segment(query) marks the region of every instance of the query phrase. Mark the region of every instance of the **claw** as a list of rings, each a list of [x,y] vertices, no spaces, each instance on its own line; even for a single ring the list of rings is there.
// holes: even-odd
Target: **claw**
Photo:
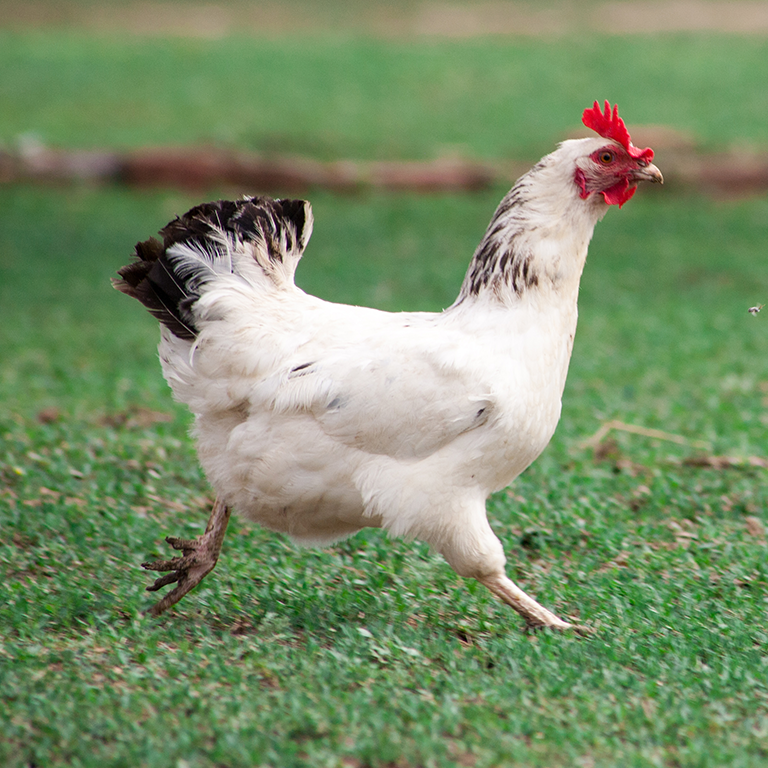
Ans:
[[[543,607],[510,580],[503,571],[478,579],[498,597],[519,613],[526,621],[525,632],[546,629],[550,629],[558,631],[573,631],[580,636],[585,637],[591,634],[591,630],[586,627],[564,621],[547,609]]]
[[[148,570],[164,571],[175,570],[182,564],[184,557],[176,557],[169,560],[160,560],[142,563],[142,567]]]
[[[173,548],[177,550],[195,550],[199,548],[201,543],[200,539],[189,540],[169,536],[164,540]]]
[[[146,588],[146,591],[156,591],[168,584],[173,583],[178,581],[180,577],[178,571],[173,571],[173,572],[157,578],[154,583]]]
[[[596,630],[592,627],[587,626],[583,625],[577,625],[572,625],[572,630],[579,636],[583,638],[590,638],[596,635]]]
[[[553,625],[526,623],[524,630],[525,634],[536,633],[548,630],[559,632],[573,632],[578,636],[584,638],[592,637],[595,633],[594,629],[590,627],[578,624],[564,623],[560,625],[551,624]]]
[[[217,562],[231,511],[224,503],[216,499],[205,533],[197,539],[190,540],[167,536],[166,541],[173,549],[183,551],[182,556],[169,559],[142,563],[142,567],[149,570],[170,572],[157,578],[147,591],[156,591],[169,584],[179,582],[175,588],[145,612],[153,616],[157,616],[179,601],[187,593],[200,583],[205,576],[213,570]]]

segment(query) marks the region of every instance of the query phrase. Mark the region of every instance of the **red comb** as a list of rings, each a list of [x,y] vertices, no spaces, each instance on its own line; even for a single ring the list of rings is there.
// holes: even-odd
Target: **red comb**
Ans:
[[[654,154],[651,148],[639,149],[633,145],[628,131],[624,122],[618,115],[618,105],[615,105],[611,112],[610,102],[607,99],[602,112],[597,101],[595,101],[593,107],[584,111],[582,119],[584,125],[595,131],[604,138],[615,140],[623,146],[631,157],[644,159],[648,162],[652,161]]]

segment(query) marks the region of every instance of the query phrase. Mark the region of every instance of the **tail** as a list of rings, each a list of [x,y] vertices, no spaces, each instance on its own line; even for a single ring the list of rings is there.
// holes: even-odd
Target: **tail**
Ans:
[[[161,229],[162,243],[154,238],[136,244],[134,261],[118,271],[119,278],[112,281],[115,288],[140,301],[164,326],[181,339],[194,340],[199,332],[192,309],[208,285],[220,278],[232,275],[254,285],[262,285],[266,279],[277,287],[292,285],[295,269],[312,232],[313,219],[310,205],[307,201],[262,197],[247,197],[239,201],[217,201],[196,206]]]

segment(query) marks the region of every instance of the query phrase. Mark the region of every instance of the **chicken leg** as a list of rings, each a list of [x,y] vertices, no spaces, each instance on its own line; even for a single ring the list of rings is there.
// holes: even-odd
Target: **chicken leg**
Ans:
[[[527,629],[534,630],[549,628],[556,630],[571,630],[582,636],[590,636],[591,630],[587,627],[565,622],[528,595],[503,573],[499,573],[477,579],[500,599],[511,607],[525,619]]]
[[[201,582],[204,577],[214,569],[218,559],[230,516],[230,508],[218,498],[215,502],[204,534],[196,539],[188,540],[168,536],[166,540],[174,549],[182,551],[182,555],[171,559],[141,563],[144,569],[159,571],[171,571],[156,579],[151,586],[147,587],[147,591],[156,591],[169,584],[179,582],[175,588],[145,612],[156,617],[175,604],[185,595]]]

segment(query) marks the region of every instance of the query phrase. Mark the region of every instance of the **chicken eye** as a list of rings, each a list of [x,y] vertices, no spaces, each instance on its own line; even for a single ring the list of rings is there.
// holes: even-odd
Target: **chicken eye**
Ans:
[[[606,150],[599,154],[599,160],[602,164],[607,165],[614,161],[614,154],[611,152]]]

